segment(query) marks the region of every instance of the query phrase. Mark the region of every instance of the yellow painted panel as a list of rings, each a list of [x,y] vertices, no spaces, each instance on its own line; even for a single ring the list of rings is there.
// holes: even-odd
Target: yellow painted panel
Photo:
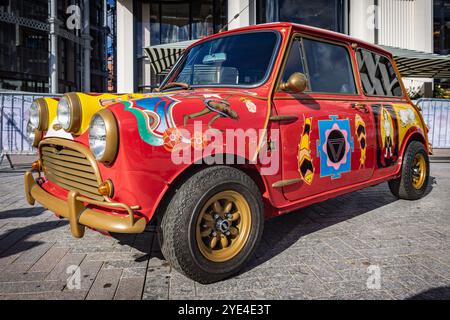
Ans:
[[[420,116],[416,110],[411,105],[405,104],[393,104],[393,107],[396,113],[397,117],[399,132],[399,142],[401,146],[404,138],[408,131],[411,127],[415,127],[420,128],[423,132],[427,132],[421,126]]]
[[[147,96],[144,94],[140,94],[136,93],[130,94],[109,94],[111,93],[96,94],[76,93],[79,100],[80,100],[82,111],[82,117],[80,129],[75,135],[80,135],[87,131],[89,127],[90,121],[93,115],[98,111],[106,107],[110,104],[128,100],[133,99],[141,98]]]

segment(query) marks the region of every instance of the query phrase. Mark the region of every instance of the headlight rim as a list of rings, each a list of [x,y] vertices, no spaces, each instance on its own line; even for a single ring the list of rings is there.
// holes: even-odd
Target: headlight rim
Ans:
[[[38,109],[39,121],[38,125],[34,129],[40,131],[45,131],[48,129],[49,115],[48,107],[47,103],[44,98],[38,98],[33,101],[36,105]]]
[[[75,133],[79,132],[80,128],[81,128],[82,112],[81,102],[76,92],[71,92],[69,93],[65,93],[61,99],[65,97],[67,100],[69,108],[70,114],[70,118],[69,125],[67,129],[63,128],[66,132],[75,134]],[[58,105],[59,107],[59,102]]]
[[[33,141],[30,141],[33,148],[38,148],[40,142],[43,138],[43,131],[40,130],[36,128],[32,128],[34,135]],[[30,124],[27,124],[27,128],[29,125]],[[27,134],[28,136],[28,131]]]
[[[112,112],[106,108],[95,113],[91,119],[91,123],[96,116],[100,116],[104,122],[105,126],[106,136],[105,149],[101,157],[97,159],[94,154],[96,160],[105,164],[106,165],[111,165],[116,159],[118,151],[119,143],[119,137],[117,120]],[[89,144],[90,150],[91,148],[90,142]],[[88,129],[90,131],[90,124]]]

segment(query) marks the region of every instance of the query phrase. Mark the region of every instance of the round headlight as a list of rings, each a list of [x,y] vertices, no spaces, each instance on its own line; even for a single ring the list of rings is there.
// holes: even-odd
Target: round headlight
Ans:
[[[112,163],[114,161],[117,154],[118,146],[118,134],[117,123],[115,118],[111,111],[107,109],[103,109],[98,112],[92,117],[89,128],[89,142],[90,148],[95,158],[99,161],[108,164]]]
[[[31,120],[29,120],[27,125],[26,132],[28,138],[33,147],[37,147],[42,138],[42,131],[40,131],[36,128],[34,126],[31,122]]]
[[[81,107],[80,102],[76,93],[67,93],[59,100],[57,110],[57,119],[59,123],[64,130],[68,132],[75,133],[79,131],[81,123]]]
[[[39,126],[40,119],[39,112],[39,108],[36,102],[34,101],[31,106],[30,108],[29,119],[29,125],[30,125],[35,128],[38,128]]]
[[[70,126],[71,118],[71,113],[69,104],[68,100],[65,96],[63,97],[62,97],[58,103],[57,110],[57,119],[59,123],[64,130],[68,130]]]
[[[34,100],[30,107],[29,114],[29,124],[35,129],[37,129],[41,131],[44,131],[48,129],[48,108],[47,103],[44,98],[39,98],[35,100]]]

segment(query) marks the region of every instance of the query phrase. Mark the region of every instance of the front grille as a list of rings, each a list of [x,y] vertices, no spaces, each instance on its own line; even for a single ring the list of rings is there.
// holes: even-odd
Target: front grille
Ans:
[[[99,183],[97,177],[96,172],[92,166],[86,155],[76,150],[66,147],[55,145],[43,145],[41,148],[41,155],[43,170],[46,178],[53,183],[65,189],[78,191],[80,194],[95,200],[103,201],[104,197],[98,192],[98,187]]]

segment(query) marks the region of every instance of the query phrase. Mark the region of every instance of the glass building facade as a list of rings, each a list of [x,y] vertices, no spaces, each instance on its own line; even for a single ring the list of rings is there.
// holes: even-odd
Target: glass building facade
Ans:
[[[165,44],[201,38],[218,32],[227,22],[227,0],[192,0],[188,1],[170,0],[134,0],[135,34],[136,66],[136,86],[139,91],[147,91],[151,89],[150,83],[155,84],[159,83],[161,76],[155,76],[146,63],[146,58],[143,48],[153,45]]]
[[[450,54],[450,0],[434,0],[433,4],[434,6],[434,51],[435,53],[447,55]]]
[[[256,23],[263,23],[280,21],[304,24],[343,33],[348,33],[348,0],[263,0],[256,0]]]
[[[434,0],[433,5],[433,23],[434,49],[434,53],[445,55],[450,55],[450,0]],[[450,79],[440,79],[435,82],[440,84],[442,88],[449,90],[450,88]]]
[[[39,92],[48,92],[49,72],[49,31],[44,28],[48,24],[49,0],[0,0],[0,90],[9,90]],[[106,66],[106,38],[108,31],[104,26],[104,1],[90,1],[90,24],[91,50],[91,91],[106,92],[108,74]],[[58,79],[59,85],[58,92],[82,91],[82,46],[69,39],[62,37],[58,37],[58,66],[59,72]],[[69,5],[77,5],[81,7],[81,1],[69,0],[57,0],[57,17],[59,21],[59,28],[76,36],[80,36],[80,29],[68,30],[66,23],[71,13],[66,13]]]

